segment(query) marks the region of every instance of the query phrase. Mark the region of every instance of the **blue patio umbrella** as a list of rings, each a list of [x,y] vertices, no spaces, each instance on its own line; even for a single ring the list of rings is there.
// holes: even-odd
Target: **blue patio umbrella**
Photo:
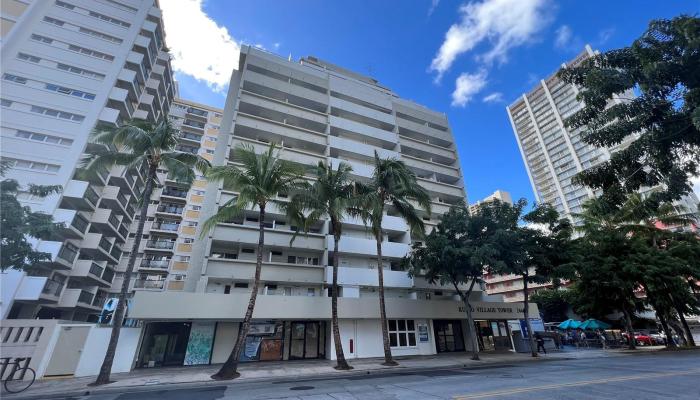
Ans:
[[[588,319],[579,326],[580,329],[589,330],[604,329],[608,329],[612,326],[611,325],[599,320],[595,319]]]
[[[557,326],[558,328],[563,330],[570,329],[576,329],[580,327],[581,323],[582,322],[578,321],[572,319],[568,319]]]

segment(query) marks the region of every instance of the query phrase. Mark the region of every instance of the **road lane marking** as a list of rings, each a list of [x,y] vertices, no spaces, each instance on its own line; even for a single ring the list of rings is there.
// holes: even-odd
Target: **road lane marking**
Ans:
[[[589,385],[596,384],[627,381],[645,379],[650,379],[663,377],[689,375],[700,373],[700,369],[695,369],[686,371],[679,372],[657,373],[640,375],[640,374],[617,377],[566,383],[517,388],[506,390],[478,393],[470,395],[461,395],[452,397],[455,400],[463,400],[478,399],[530,392],[537,391]]]

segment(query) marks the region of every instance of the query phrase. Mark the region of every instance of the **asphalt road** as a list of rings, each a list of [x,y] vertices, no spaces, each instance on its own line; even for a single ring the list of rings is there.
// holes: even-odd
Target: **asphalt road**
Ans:
[[[301,381],[276,381],[195,387],[183,389],[161,390],[154,388],[148,391],[75,397],[69,399],[112,400],[139,400],[162,399],[174,400],[257,399],[306,399],[310,400],[391,399],[450,399],[457,400],[480,399],[573,399],[577,400],[622,398],[638,400],[665,399],[700,400],[700,351],[681,352],[623,356],[594,359],[561,360],[466,369],[448,369],[390,373],[383,375],[354,376],[342,379],[320,377]]]

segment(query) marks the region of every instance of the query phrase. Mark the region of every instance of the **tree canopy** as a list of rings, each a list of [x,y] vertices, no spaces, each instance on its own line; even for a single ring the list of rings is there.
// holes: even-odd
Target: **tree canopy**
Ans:
[[[587,59],[577,66],[563,68],[558,74],[563,80],[580,88],[578,97],[586,106],[566,120],[568,128],[584,128],[583,141],[597,147],[611,148],[620,145],[619,150],[613,152],[609,160],[582,172],[575,178],[578,182],[596,189],[603,189],[605,200],[612,204],[621,204],[624,200],[624,194],[631,193],[643,187],[654,187],[662,185],[663,189],[652,196],[651,201],[675,200],[692,190],[689,178],[700,174],[700,18],[684,15],[668,20],[653,20],[645,32],[628,47],[604,52]]]

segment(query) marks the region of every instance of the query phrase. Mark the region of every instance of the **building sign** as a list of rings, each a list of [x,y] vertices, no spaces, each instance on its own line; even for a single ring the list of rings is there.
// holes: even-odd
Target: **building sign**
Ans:
[[[419,342],[429,342],[428,326],[427,324],[419,324],[418,326]]]
[[[216,324],[213,322],[193,322],[191,328],[184,361],[184,365],[196,365],[209,364],[211,356]]]
[[[543,320],[539,318],[530,318],[530,324],[534,332],[545,332]],[[527,325],[525,319],[520,319],[519,322],[523,339],[529,339],[529,333]]]
[[[500,303],[477,303],[475,304],[471,304],[471,311],[474,318],[479,319],[513,319],[523,315],[524,311],[524,307],[520,304]],[[459,313],[466,313],[466,307],[461,304],[458,308]]]

